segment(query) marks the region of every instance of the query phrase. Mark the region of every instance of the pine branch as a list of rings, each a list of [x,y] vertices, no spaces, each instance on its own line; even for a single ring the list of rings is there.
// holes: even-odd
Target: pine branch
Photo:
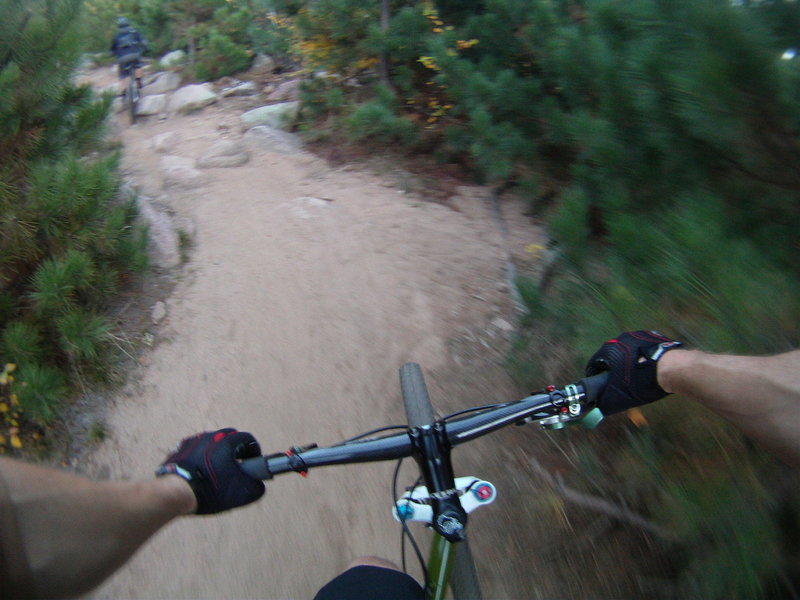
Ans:
[[[15,38],[8,44],[8,49],[4,56],[0,60],[0,70],[4,69],[11,63],[13,50],[17,45],[25,30],[32,15],[31,11],[27,10],[20,25],[17,29]]]
[[[560,476],[549,473],[536,459],[532,458],[529,463],[533,470],[563,497],[567,501],[579,506],[599,512],[619,521],[624,522],[644,530],[662,539],[668,539],[674,536],[669,531],[624,506],[618,505],[606,499],[582,493],[567,487]]]

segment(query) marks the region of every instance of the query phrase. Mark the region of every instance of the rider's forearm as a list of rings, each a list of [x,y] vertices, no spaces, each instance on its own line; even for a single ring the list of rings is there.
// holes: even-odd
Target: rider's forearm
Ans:
[[[658,380],[663,389],[697,401],[732,423],[745,434],[793,465],[800,465],[800,350],[769,357],[755,357],[720,355],[677,349],[666,353],[659,361]]]
[[[195,511],[195,496],[184,479],[172,475],[141,482],[96,482],[70,474],[9,459],[0,459],[0,474],[4,479],[10,495],[9,509],[14,511],[23,548],[37,597],[66,597],[81,594],[96,586],[121,565],[155,532],[175,517]]]

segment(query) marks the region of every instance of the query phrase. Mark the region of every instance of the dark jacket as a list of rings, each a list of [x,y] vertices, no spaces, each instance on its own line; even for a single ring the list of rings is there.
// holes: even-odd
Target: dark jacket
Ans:
[[[137,30],[129,26],[119,29],[112,42],[111,49],[111,53],[118,59],[124,56],[135,54],[140,55],[147,49],[147,43]]]

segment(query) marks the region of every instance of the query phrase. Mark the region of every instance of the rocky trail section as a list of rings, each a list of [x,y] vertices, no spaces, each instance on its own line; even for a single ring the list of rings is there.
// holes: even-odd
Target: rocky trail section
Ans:
[[[260,84],[232,81],[182,87],[168,72],[149,77],[144,101],[158,103],[158,110],[129,127],[121,115],[116,132],[124,146],[123,169],[129,186],[150,226],[156,271],[177,281],[173,294],[154,303],[152,334],[156,342],[109,409],[107,439],[86,463],[87,471],[112,478],[146,478],[182,435],[228,425],[254,432],[267,452],[313,441],[328,445],[370,428],[404,422],[396,370],[405,361],[422,363],[434,402],[447,409],[514,398],[517,394],[500,365],[512,333],[515,313],[503,275],[507,251],[541,243],[522,220],[523,206],[508,205],[510,232],[502,236],[492,217],[485,188],[462,186],[446,207],[401,187],[406,175],[390,164],[379,174],[353,165],[335,168],[306,150],[296,136],[278,127],[297,109],[292,96],[296,83],[271,84],[267,93]],[[181,519],[164,530],[93,596],[99,598],[307,598],[356,556],[373,554],[399,561],[399,532],[388,509],[392,466],[388,463],[317,470],[307,480],[286,476],[270,484],[264,501],[216,518]],[[483,565],[488,597],[509,596],[512,589],[492,565]],[[96,86],[114,85],[114,72],[109,67],[88,74]],[[476,517],[477,527],[491,527],[491,517]],[[190,110],[177,107],[190,96],[196,103]]]

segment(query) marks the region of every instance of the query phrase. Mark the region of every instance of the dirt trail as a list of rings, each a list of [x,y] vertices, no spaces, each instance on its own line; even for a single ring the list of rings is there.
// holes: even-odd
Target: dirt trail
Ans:
[[[204,429],[232,426],[253,432],[269,452],[308,442],[330,444],[367,429],[403,421],[396,369],[405,361],[422,363],[435,402],[447,397],[449,405],[515,397],[516,391],[498,364],[514,317],[503,274],[506,246],[486,204],[487,189],[464,186],[448,207],[399,189],[394,180],[351,167],[335,168],[309,153],[285,155],[254,151],[248,164],[237,168],[208,169],[208,184],[196,189],[163,191],[158,154],[150,146],[154,135],[175,131],[178,141],[169,153],[195,159],[218,139],[239,139],[240,105],[226,100],[189,116],[153,117],[123,131],[125,172],[140,193],[169,208],[191,231],[194,247],[171,297],[165,299],[168,314],[155,330],[156,343],[109,412],[109,438],[91,458],[91,468],[115,478],[146,478],[179,437]],[[99,598],[307,598],[356,556],[374,553],[399,562],[399,532],[389,513],[391,463],[315,470],[307,480],[289,475],[270,483],[264,501],[219,517],[182,519],[167,527],[93,596]],[[488,597],[504,595],[504,584],[484,568]]]

